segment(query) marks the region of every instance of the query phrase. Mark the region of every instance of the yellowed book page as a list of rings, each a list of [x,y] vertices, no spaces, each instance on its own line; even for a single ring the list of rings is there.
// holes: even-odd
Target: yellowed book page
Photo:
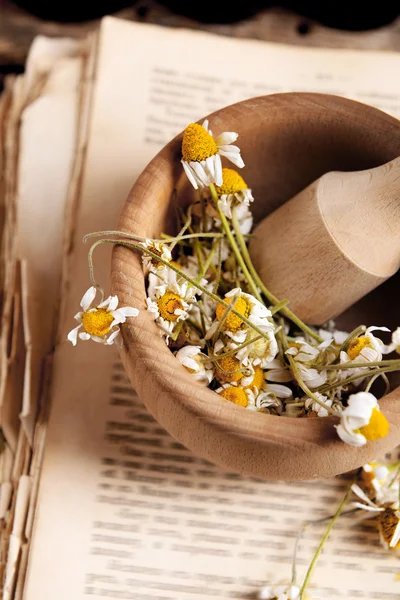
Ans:
[[[28,600],[81,600],[90,599],[178,600],[252,597],[265,582],[288,581],[294,539],[302,522],[327,515],[335,509],[345,488],[343,480],[291,483],[267,483],[230,474],[192,455],[173,440],[143,409],[118,362],[115,349],[85,342],[73,348],[65,339],[89,282],[86,261],[88,247],[81,243],[82,236],[91,231],[114,227],[122,204],[134,180],[161,145],[190,122],[225,104],[263,93],[301,89],[334,92],[376,103],[395,114],[400,112],[400,82],[392,76],[400,67],[400,55],[296,48],[215,37],[207,34],[135,24],[108,18],[103,21],[86,159],[72,242],[59,347],[55,355],[52,392],[52,407],[24,597]],[[314,576],[315,591],[325,598],[376,598],[388,600],[400,597],[400,581],[395,579],[399,563],[379,546],[375,529],[342,518]],[[298,561],[300,582],[321,531],[310,529],[301,548]],[[101,248],[95,258],[97,279],[108,288],[111,249]]]
[[[79,42],[71,42],[57,45],[58,40],[39,39],[41,45],[36,41],[29,65],[28,82],[32,79],[32,71],[39,77],[38,71],[41,66],[41,87],[40,96],[32,100],[22,113],[20,129],[20,150],[18,170],[17,232],[18,246],[17,251],[19,259],[26,260],[26,282],[29,292],[29,299],[26,304],[26,322],[29,342],[23,403],[20,418],[28,438],[32,444],[43,360],[54,346],[54,334],[60,299],[59,294],[61,271],[65,206],[74,157],[79,94],[82,66]],[[65,44],[69,50],[66,57],[63,52]],[[42,55],[37,54],[43,44]],[[73,47],[76,55],[71,56]]]

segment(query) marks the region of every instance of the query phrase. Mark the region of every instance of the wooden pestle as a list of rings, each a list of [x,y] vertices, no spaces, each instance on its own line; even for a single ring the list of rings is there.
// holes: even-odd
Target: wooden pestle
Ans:
[[[331,172],[324,175],[272,213],[259,223],[250,242],[249,250],[253,263],[266,287],[279,299],[288,299],[290,309],[308,324],[319,325],[335,317],[394,274],[400,267],[400,157],[379,167],[357,172]]]

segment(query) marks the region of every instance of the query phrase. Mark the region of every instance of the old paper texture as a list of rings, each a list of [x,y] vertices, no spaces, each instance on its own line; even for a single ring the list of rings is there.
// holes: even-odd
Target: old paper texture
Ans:
[[[321,482],[269,483],[229,474],[193,455],[176,443],[146,412],[136,398],[112,348],[81,343],[74,349],[65,339],[82,296],[90,284],[86,265],[87,249],[80,241],[90,231],[112,228],[131,185],[155,152],[186,124],[219,107],[258,94],[295,90],[331,92],[363,100],[398,115],[400,110],[400,84],[392,74],[398,71],[400,58],[397,54],[307,49],[220,38],[205,34],[122,22],[109,18],[103,20],[90,121],[90,130],[79,201],[75,206],[75,221],[66,283],[60,341],[55,355],[52,388],[52,406],[24,598],[28,600],[76,600],[109,598],[144,600],[238,598],[252,597],[261,585],[290,579],[291,554],[298,527],[306,520],[328,515],[336,508],[346,484],[341,478]],[[395,600],[400,594],[396,560],[381,549],[373,526],[350,524],[343,518],[321,560],[314,579],[315,591],[328,598]],[[95,256],[96,278],[106,289],[109,279],[110,249],[101,248]],[[309,530],[298,557],[301,577],[321,531]]]

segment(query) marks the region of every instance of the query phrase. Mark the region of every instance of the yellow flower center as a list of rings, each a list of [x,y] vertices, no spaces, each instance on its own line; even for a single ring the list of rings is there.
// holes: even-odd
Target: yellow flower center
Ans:
[[[221,186],[216,186],[216,190],[219,196],[223,195],[227,195],[236,193],[248,188],[248,187],[244,180],[235,170],[227,168],[222,169],[223,178],[223,182]]]
[[[243,373],[239,371],[240,367],[240,361],[236,357],[232,356],[225,356],[220,358],[217,364],[216,377],[218,381],[222,383],[226,382],[230,382],[239,381],[243,377]]]
[[[224,398],[233,403],[243,407],[247,407],[248,403],[248,399],[246,394],[243,389],[238,387],[231,386],[223,389],[219,394]]]
[[[179,295],[173,292],[168,291],[157,300],[158,309],[161,317],[166,320],[174,322],[178,320],[179,315],[174,313],[178,309],[183,309],[182,300]]]
[[[370,344],[370,340],[368,336],[360,336],[353,340],[348,346],[347,353],[350,359],[353,360],[358,357],[362,350]]]
[[[263,369],[259,366],[254,367],[254,375],[252,381],[249,385],[245,386],[245,389],[256,387],[258,391],[259,390],[261,389],[264,382],[264,373]]]
[[[388,421],[386,417],[382,414],[378,408],[373,408],[370,420],[368,424],[360,428],[359,428],[358,432],[362,434],[366,439],[371,441],[379,439],[384,437],[388,434],[390,426]]]
[[[231,312],[229,312],[222,326],[222,330],[228,330],[233,332],[237,331],[244,325],[244,321],[238,316]],[[243,316],[248,317],[250,313],[251,308],[250,304],[246,298],[241,295],[236,301],[234,305],[234,309]],[[222,305],[218,303],[216,310],[216,317],[219,321],[223,319],[228,309],[227,309]],[[231,304],[233,299],[231,298],[225,298],[225,303]]]
[[[388,506],[385,510],[379,513],[378,520],[379,527],[383,540],[389,545],[394,535],[399,522],[399,518],[395,510],[389,507]],[[400,542],[394,547],[396,548],[400,548]]]
[[[192,123],[186,127],[183,135],[182,146],[182,155],[184,160],[188,162],[200,162],[213,155],[217,154],[218,150],[217,146],[212,136],[200,124]]]
[[[113,315],[105,308],[98,308],[91,311],[85,311],[82,316],[82,320],[83,326],[85,330],[88,334],[96,336],[101,337],[105,335],[110,331],[111,325],[114,319]]]

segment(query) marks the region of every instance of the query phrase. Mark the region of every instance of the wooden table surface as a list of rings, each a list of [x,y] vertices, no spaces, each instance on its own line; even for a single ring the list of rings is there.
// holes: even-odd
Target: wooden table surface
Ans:
[[[292,12],[282,9],[265,9],[254,16],[234,24],[204,24],[173,13],[166,7],[152,0],[141,0],[129,8],[116,12],[115,16],[132,20],[169,26],[186,27],[206,30],[226,35],[295,44],[316,46],[400,50],[400,18],[391,24],[371,31],[353,32],[338,30],[325,27]],[[21,71],[30,45],[34,37],[39,34],[51,36],[67,36],[80,37],[97,26],[98,20],[75,24],[64,24],[41,20],[30,15],[7,0],[0,0],[0,72],[4,73]]]

